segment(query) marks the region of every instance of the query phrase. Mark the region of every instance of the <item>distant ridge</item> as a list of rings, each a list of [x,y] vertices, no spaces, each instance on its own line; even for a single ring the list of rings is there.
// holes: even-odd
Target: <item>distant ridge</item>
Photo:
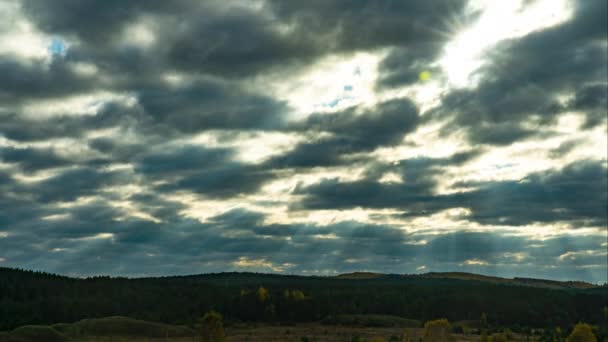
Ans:
[[[378,273],[370,272],[353,272],[351,273],[341,274],[333,278],[344,279],[372,279],[381,278],[387,276],[387,274]]]
[[[586,289],[607,288],[608,284],[604,285],[598,285],[582,281],[562,281],[543,279],[521,277],[507,278],[464,272],[431,272],[420,274],[390,274],[365,271],[357,271],[328,277],[315,275],[301,275],[269,273],[239,272],[227,272],[200,274],[144,277],[131,278],[134,279],[155,279],[214,278],[232,275],[237,275],[243,277],[256,277],[289,278],[295,279],[300,278],[328,278],[350,280],[367,280],[395,278],[412,279],[447,279],[473,281],[477,281],[487,283],[556,289],[577,289],[582,290]],[[4,267],[0,267],[0,275],[10,273],[19,275],[28,278],[47,278],[82,279],[44,272]],[[87,278],[126,279],[130,279],[123,277],[97,276]]]
[[[581,281],[561,281],[521,277],[509,278],[505,278],[465,272],[431,272],[422,274],[408,275],[399,275],[368,272],[354,272],[337,275],[334,278],[340,279],[350,279],[354,280],[371,279],[379,279],[389,277],[420,278],[449,279],[477,281],[507,285],[525,286],[558,289],[588,289],[597,288],[601,286]]]

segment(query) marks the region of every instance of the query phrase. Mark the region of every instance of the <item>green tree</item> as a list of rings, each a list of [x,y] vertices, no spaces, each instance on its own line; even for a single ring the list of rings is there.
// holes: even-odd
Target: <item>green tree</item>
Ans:
[[[571,334],[567,337],[566,342],[596,342],[596,338],[592,331],[592,327],[590,325],[582,323],[578,323],[574,328]]]
[[[202,319],[201,333],[202,341],[205,342],[219,342],[224,341],[225,334],[223,327],[223,319],[222,315],[214,311],[210,311],[205,314]]]

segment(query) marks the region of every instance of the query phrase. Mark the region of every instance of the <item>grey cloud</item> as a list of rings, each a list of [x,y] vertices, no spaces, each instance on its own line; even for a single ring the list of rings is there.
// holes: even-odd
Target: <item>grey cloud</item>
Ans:
[[[304,3],[271,1],[273,10],[281,18],[287,21],[296,23],[298,29],[310,28],[317,32],[331,32],[336,31],[335,41],[338,49],[349,50],[370,48],[395,45],[396,46],[436,40],[444,40],[445,36],[454,20],[463,14],[466,1],[455,1],[447,3],[442,1],[411,2],[358,0],[354,1],[344,0],[328,2],[318,0]]]
[[[263,214],[239,209],[235,209],[211,218],[209,223],[175,217],[170,221],[159,223],[129,219],[123,222],[109,220],[103,229],[87,231],[92,235],[100,231],[115,232],[114,239],[74,240],[74,235],[42,235],[44,241],[40,240],[41,236],[24,236],[19,230],[5,238],[0,238],[0,247],[8,260],[57,272],[79,275],[106,273],[125,275],[158,275],[195,273],[199,270],[225,270],[227,266],[243,257],[253,260],[263,260],[278,267],[287,263],[290,273],[314,269],[320,272],[345,272],[358,269],[364,259],[366,267],[393,273],[415,273],[418,266],[427,265],[429,270],[456,269],[470,271],[472,266],[465,265],[466,260],[478,260],[488,263],[481,269],[491,273],[493,267],[504,267],[507,271],[515,269],[526,275],[533,271],[529,265],[535,264],[539,272],[561,279],[583,279],[600,282],[604,277],[599,270],[587,269],[583,273],[570,266],[573,260],[559,257],[565,253],[600,249],[602,240],[591,236],[579,239],[566,236],[544,240],[537,240],[494,232],[474,233],[462,231],[436,235],[421,233],[407,234],[399,227],[351,222],[343,222],[326,225],[296,224],[279,226],[263,224]],[[83,222],[89,215],[74,215],[60,224],[80,230]],[[578,261],[577,266],[594,264],[602,261],[591,255]],[[338,235],[338,239],[317,238],[329,234]],[[519,261],[509,255],[521,255],[524,259]],[[281,231],[278,235],[268,234],[268,230]],[[549,272],[559,265],[561,273]],[[426,244],[416,243],[421,239],[428,240]],[[19,252],[15,249],[13,245],[21,245]],[[91,219],[89,227],[98,221]],[[84,208],[82,214],[93,208]]]
[[[131,108],[127,107],[122,104],[113,102],[107,102],[102,104],[95,114],[91,115],[59,115],[47,118],[34,116],[32,117],[27,117],[20,113],[0,110],[0,134],[11,140],[22,141],[26,142],[33,141],[43,141],[60,138],[81,138],[87,133],[91,131],[108,128],[122,128],[127,130],[133,129],[136,123],[144,121],[140,111],[135,108]]]
[[[356,106],[335,114],[318,114],[310,116],[304,123],[296,124],[293,129],[310,133],[330,133],[331,136],[301,143],[292,150],[284,155],[273,158],[267,163],[273,167],[311,167],[341,164],[345,162],[344,157],[350,154],[361,152],[369,152],[380,146],[398,144],[404,136],[416,128],[419,120],[417,107],[410,101],[406,99],[399,99],[385,102],[360,114],[356,114]]]
[[[498,224],[520,225],[535,222],[550,222],[563,221],[586,222],[591,225],[604,226],[608,223],[605,204],[608,200],[608,172],[604,162],[582,161],[568,165],[561,170],[557,171],[531,174],[520,181],[506,181],[481,184],[480,188],[469,195],[463,194],[464,198],[468,199],[467,204],[473,211],[472,219],[483,223]]]
[[[272,172],[255,165],[245,164],[234,160],[233,151],[226,149],[209,149],[191,146],[185,146],[178,149],[144,155],[137,163],[136,170],[152,179],[165,181],[165,183],[157,186],[157,190],[166,191],[187,190],[213,197],[229,197],[244,193],[256,191],[265,182],[273,177]]]
[[[404,210],[406,216],[424,215],[451,208],[464,207],[472,210],[472,215],[467,219],[487,224],[514,225],[523,225],[535,222],[547,222],[570,221],[575,224],[584,222],[596,226],[605,226],[607,222],[605,204],[608,198],[607,170],[603,162],[589,161],[581,161],[569,165],[558,171],[543,172],[532,174],[519,181],[506,181],[460,184],[460,186],[475,186],[475,190],[447,195],[436,194],[433,190],[434,182],[428,178],[429,173],[423,172],[424,177],[420,179],[409,179],[405,166],[405,184],[380,183],[372,179],[367,179],[350,182],[341,182],[337,180],[326,180],[311,186],[297,189],[297,193],[305,196],[296,208],[319,209],[334,209],[360,207],[377,208],[391,207]]]
[[[72,201],[82,196],[93,195],[99,190],[105,187],[110,186],[129,183],[130,177],[128,173],[119,171],[98,170],[87,167],[83,167],[66,171],[46,179],[37,182],[29,186],[32,194],[42,202],[65,201]]]
[[[215,2],[195,3],[188,1],[177,1],[169,5],[161,1],[134,2],[127,4],[110,1],[91,1],[77,2],[66,0],[52,5],[36,1],[24,1],[24,11],[38,26],[41,30],[71,37],[88,46],[102,45],[107,48],[118,44],[117,38],[129,23],[148,17],[154,18],[163,43],[157,47],[161,57],[171,68],[230,77],[240,77],[254,75],[269,69],[287,67],[316,59],[330,52],[351,52],[383,47],[423,46],[430,41],[442,42],[446,40],[455,22],[463,19],[466,1],[428,1],[421,3],[406,3],[394,1],[347,1],[292,3],[269,1],[257,12],[233,2]],[[291,27],[290,31],[282,31],[276,28],[282,25]]]
[[[52,3],[42,2],[34,0],[23,0],[22,5],[25,12],[43,31],[69,35],[74,35],[83,40],[90,43],[98,43],[112,38],[113,35],[120,33],[124,26],[141,15],[148,13],[179,13],[179,10],[186,10],[187,1],[175,1],[170,4],[164,1],[133,1],[128,3],[114,0],[105,1],[91,0],[82,1],[62,0]]]
[[[177,89],[161,87],[139,89],[138,94],[139,100],[144,110],[151,116],[155,123],[167,125],[186,133],[194,133],[198,131],[213,129],[268,129],[281,127],[283,119],[288,110],[287,106],[269,97],[249,93],[240,89],[239,85],[208,81],[200,81]]]
[[[326,179],[316,184],[306,187],[300,187],[295,190],[296,194],[305,196],[301,202],[294,205],[294,209],[340,209],[358,207],[378,208],[395,207],[406,210],[409,215],[418,215],[429,214],[449,207],[449,197],[434,194],[437,178],[441,176],[445,166],[462,164],[476,157],[479,152],[471,151],[469,152],[459,153],[447,158],[415,158],[401,161],[396,165],[376,165],[369,170],[365,179],[349,182],[342,182],[337,179]],[[378,181],[385,172],[394,172],[402,176],[404,183],[382,183]]]
[[[7,163],[15,163],[21,167],[24,171],[29,172],[51,168],[65,166],[71,164],[70,160],[58,155],[53,149],[19,148],[5,147],[0,149],[0,160]]]
[[[43,60],[27,63],[14,58],[0,55],[0,99],[4,104],[19,103],[33,99],[46,99],[58,96],[65,96],[71,94],[79,93],[95,88],[93,79],[80,76],[71,68],[69,64],[62,59],[54,59],[47,65]]]
[[[556,148],[552,149],[549,153],[550,157],[555,158],[560,158],[566,155],[576,148],[577,147],[585,143],[584,142],[583,140],[572,139],[574,140],[569,140],[565,141],[562,143]]]

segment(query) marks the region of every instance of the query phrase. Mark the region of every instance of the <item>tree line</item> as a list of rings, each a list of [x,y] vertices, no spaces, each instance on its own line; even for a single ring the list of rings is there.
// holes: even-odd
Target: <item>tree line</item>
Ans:
[[[37,272],[5,268],[0,268],[0,331],[28,324],[48,324],[60,322],[73,322],[81,319],[121,315],[145,320],[177,324],[194,325],[205,313],[213,310],[221,313],[226,321],[273,322],[283,323],[319,321],[333,316],[345,314],[386,314],[426,321],[442,316],[452,321],[479,320],[483,314],[488,323],[515,329],[553,327],[571,327],[582,321],[597,325],[602,324],[605,318],[602,309],[608,305],[608,288],[560,290],[519,286],[502,285],[468,280],[391,277],[376,279],[341,279],[325,277],[308,277],[246,273],[225,273],[189,276],[132,279],[107,277],[97,277],[78,279]]]

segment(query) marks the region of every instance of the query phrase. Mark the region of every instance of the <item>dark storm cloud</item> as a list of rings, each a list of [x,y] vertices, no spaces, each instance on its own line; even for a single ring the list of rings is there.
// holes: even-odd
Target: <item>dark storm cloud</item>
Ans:
[[[377,208],[394,207],[401,208],[414,215],[430,214],[436,211],[444,209],[449,206],[444,197],[435,194],[434,190],[437,183],[437,177],[442,175],[444,167],[450,165],[460,165],[474,158],[478,152],[472,151],[458,154],[445,158],[417,158],[400,161],[397,165],[375,165],[369,169],[366,178],[350,182],[342,182],[337,179],[324,179],[319,183],[306,187],[299,187],[295,190],[296,194],[305,195],[301,202],[295,205],[294,208],[318,209],[341,209],[357,207]],[[394,172],[401,176],[406,181],[403,183],[382,183],[378,181],[387,172]]]
[[[200,81],[177,89],[159,87],[142,89],[138,91],[139,102],[147,114],[158,124],[162,124],[175,128],[184,133],[192,133],[204,130],[215,129],[260,129],[279,128],[288,110],[287,106],[269,97],[245,92],[239,86],[210,81]]]
[[[437,111],[448,120],[445,133],[464,128],[472,143],[499,145],[507,145],[543,131],[542,126],[554,122],[560,113],[569,110],[581,110],[587,115],[587,126],[605,122],[606,110],[606,84],[608,77],[606,61],[608,57],[605,41],[608,34],[606,2],[602,0],[574,1],[574,12],[571,19],[562,24],[531,33],[521,38],[501,42],[489,52],[485,66],[478,71],[480,82],[476,88],[455,90],[446,95]],[[574,95],[574,100],[564,105],[557,99],[561,95]],[[527,120],[536,120],[538,129],[532,131],[524,125]]]
[[[18,113],[5,111],[0,110],[0,135],[12,140],[25,142],[34,141],[44,141],[59,138],[81,138],[91,131],[110,128],[122,128],[126,130],[135,129],[139,123],[145,123],[145,118],[137,108],[130,108],[120,103],[109,101],[100,105],[100,108],[92,115],[87,114],[79,115],[61,115],[50,117],[39,117],[38,112],[31,116],[25,116]]]
[[[104,102],[94,114],[70,115],[61,115],[48,118],[27,117],[10,111],[0,111],[0,134],[12,140],[25,141],[45,140],[55,138],[72,137],[76,138],[83,137],[89,131],[107,128],[116,128],[141,135],[142,140],[151,139],[155,136],[162,136],[163,139],[215,129],[243,130],[248,129],[278,129],[284,125],[284,118],[289,110],[286,105],[269,97],[244,91],[237,85],[230,85],[220,82],[200,81],[177,88],[157,86],[153,88],[138,89],[135,93],[139,104],[127,105],[116,100]],[[98,140],[97,147],[108,150],[113,143],[106,142],[103,147]]]
[[[41,60],[34,62],[26,62],[10,57],[0,55],[0,99],[5,105],[33,99],[46,99],[58,96],[64,96],[94,89],[94,79],[85,77],[78,75],[68,63],[61,59],[54,59],[47,65]]]
[[[66,201],[72,201],[82,196],[95,195],[98,190],[111,186],[128,184],[130,179],[129,175],[126,172],[101,170],[88,167],[84,167],[66,171],[37,182],[33,184],[29,185],[32,193],[43,202]]]
[[[136,171],[152,179],[167,181],[156,188],[163,191],[187,190],[213,197],[229,197],[258,190],[262,184],[273,177],[272,172],[255,165],[251,165],[239,162],[234,159],[233,151],[228,149],[211,149],[193,146],[185,146],[171,150],[144,155],[137,163]]]
[[[273,158],[267,163],[273,167],[309,167],[335,165],[346,162],[343,158],[351,154],[362,152],[369,152],[380,146],[398,144],[405,135],[415,129],[418,123],[418,110],[412,102],[406,99],[399,99],[382,103],[360,114],[356,113],[357,107],[352,108],[333,114],[322,114],[312,115],[304,122],[293,127],[296,131],[304,131],[308,133],[331,133],[330,137],[322,137],[315,140],[301,143],[292,150],[284,155]]]
[[[578,263],[568,256],[580,257],[592,263],[601,261],[602,241],[596,237],[575,238],[566,236],[544,240],[536,240],[523,237],[503,235],[495,232],[473,233],[464,231],[437,235],[410,235],[396,226],[343,222],[326,225],[300,224],[264,225],[262,214],[241,209],[235,209],[211,218],[207,223],[176,217],[170,221],[159,223],[129,219],[125,221],[103,220],[103,228],[89,230],[98,222],[97,218],[87,219],[97,204],[80,209],[79,213],[38,231],[35,236],[28,230],[16,230],[0,240],[0,247],[4,252],[1,256],[19,264],[68,274],[85,275],[111,272],[122,275],[159,275],[193,273],[203,269],[214,271],[242,268],[233,263],[239,260],[260,260],[293,273],[316,269],[320,272],[347,272],[364,267],[394,273],[413,273],[418,266],[427,265],[431,269],[446,267],[453,269],[470,270],[465,262],[475,260],[487,263],[485,270],[491,270],[492,265],[516,265],[513,255],[525,258],[526,265],[535,264],[539,272],[566,280],[576,274],[580,278],[595,281],[603,280],[602,275],[590,270],[581,273],[575,270]],[[81,239],[100,232],[114,232],[112,239]],[[559,264],[563,273],[552,273],[546,269]],[[61,225],[66,227],[65,234],[57,234],[52,228]],[[520,273],[532,274],[533,269],[520,266]],[[255,270],[272,271],[266,266],[249,266]],[[427,239],[426,243],[419,243],[421,238]],[[317,238],[334,236],[339,238]],[[280,232],[273,235],[269,231]]]
[[[408,163],[403,167],[405,183],[380,183],[373,179],[366,179],[350,182],[341,182],[335,179],[323,181],[311,186],[297,189],[297,193],[306,196],[296,208],[319,209],[337,209],[358,207],[377,208],[391,207],[404,210],[406,216],[431,214],[445,209],[462,207],[471,209],[472,213],[467,219],[486,224],[523,225],[535,222],[547,222],[570,221],[577,223],[585,223],[595,226],[605,226],[607,222],[605,203],[608,199],[607,169],[604,162],[582,161],[565,166],[562,170],[534,173],[518,181],[503,181],[461,184],[461,186],[475,186],[475,190],[447,195],[436,194],[433,190],[435,183],[430,172],[422,171],[422,177],[408,177]]]
[[[57,154],[55,150],[48,148],[44,149],[30,148],[0,147],[0,161],[7,163],[15,163],[24,171],[29,172],[70,165],[71,161]]]
[[[231,77],[241,77],[259,73],[272,68],[285,68],[297,62],[308,61],[325,53],[321,47],[327,47],[316,41],[316,36],[308,32],[299,32],[295,35],[278,33],[277,25],[286,24],[274,19],[261,17],[248,10],[233,9],[226,14],[204,20],[193,20],[182,25],[180,34],[175,39],[168,54],[168,62],[179,69],[189,71],[195,71]]]
[[[485,182],[469,195],[463,194],[464,199],[468,199],[467,206],[473,210],[472,219],[482,223],[516,225],[521,225],[536,222],[548,222],[565,221],[584,222],[596,226],[606,226],[607,220],[606,204],[608,200],[608,170],[604,161],[599,162],[591,161],[583,161],[569,165],[558,171],[534,173],[519,181]]]
[[[92,47],[97,45],[108,46],[115,44],[127,25],[137,20],[153,17],[163,42],[158,48],[168,66],[180,70],[234,77],[254,75],[273,68],[284,68],[310,61],[330,53],[360,51],[383,47],[395,47],[419,50],[429,42],[442,42],[447,39],[454,23],[463,17],[466,1],[462,0],[447,2],[441,1],[409,2],[391,1],[314,1],[303,3],[269,1],[263,8],[263,12],[257,12],[236,2],[226,4],[218,2],[197,3],[188,1],[180,1],[169,4],[162,1],[136,1],[125,4],[112,1],[77,1],[65,0],[52,4],[36,1],[25,1],[23,7],[25,12],[38,26],[42,31],[74,37],[84,44]],[[429,59],[437,53],[428,49],[424,59]],[[290,30],[279,30],[281,26],[290,27]],[[137,68],[140,64],[132,64]]]
[[[170,3],[160,0],[137,0],[126,3],[119,0],[87,0],[83,1],[67,0],[61,0],[50,3],[45,1],[23,0],[21,4],[25,12],[39,27],[42,31],[70,35],[75,35],[79,38],[90,43],[102,43],[121,31],[125,25],[131,22],[139,16],[148,13],[177,13],[181,10],[187,10],[188,1],[174,1]]]
[[[454,1],[450,2],[440,1],[408,2],[397,1],[345,0],[331,1],[313,0],[315,1],[298,2],[271,1],[273,10],[278,17],[295,24],[300,29],[306,28],[319,32],[331,32],[336,31],[335,43],[338,49],[350,50],[361,49],[367,49],[384,46],[394,46],[445,39],[445,34],[455,19],[462,15],[466,1]]]

